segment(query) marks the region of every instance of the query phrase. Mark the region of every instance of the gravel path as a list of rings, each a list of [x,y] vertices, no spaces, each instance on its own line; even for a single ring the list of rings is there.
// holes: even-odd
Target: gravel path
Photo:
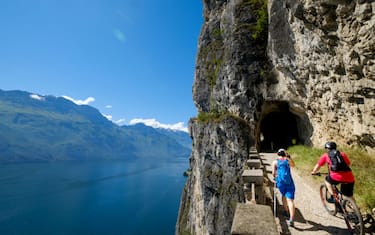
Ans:
[[[277,205],[277,216],[276,221],[279,228],[280,234],[290,234],[294,235],[305,234],[323,235],[330,234],[349,234],[345,223],[343,219],[340,215],[332,216],[327,213],[321,203],[319,193],[319,186],[312,186],[303,180],[298,174],[295,169],[292,168],[292,174],[296,187],[295,200],[296,210],[295,227],[288,227],[286,224],[286,218],[280,214],[282,209],[281,202],[281,198],[277,190],[278,207]],[[269,179],[272,179],[271,170],[271,162],[277,158],[276,153],[261,153],[260,156],[265,166],[268,173]]]

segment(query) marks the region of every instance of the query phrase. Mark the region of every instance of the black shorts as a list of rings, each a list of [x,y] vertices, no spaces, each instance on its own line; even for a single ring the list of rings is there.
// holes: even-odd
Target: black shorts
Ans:
[[[354,182],[350,183],[339,182],[332,179],[329,174],[326,177],[326,181],[330,183],[331,184],[337,185],[340,184],[340,190],[344,196],[351,197],[353,196],[354,186]]]

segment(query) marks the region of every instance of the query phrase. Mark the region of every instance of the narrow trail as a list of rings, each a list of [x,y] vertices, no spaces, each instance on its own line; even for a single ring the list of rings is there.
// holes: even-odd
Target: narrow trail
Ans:
[[[277,195],[277,216],[276,220],[280,234],[290,234],[294,235],[305,234],[323,235],[330,234],[344,235],[349,234],[345,223],[342,217],[338,215],[336,216],[329,215],[325,210],[320,200],[319,191],[319,186],[313,186],[304,181],[298,174],[295,169],[292,168],[292,174],[296,188],[295,198],[296,214],[294,227],[288,227],[286,223],[287,218],[283,217],[281,213],[283,209],[279,192],[276,189]],[[260,153],[260,156],[267,171],[269,180],[273,178],[271,174],[271,162],[277,158],[276,153]]]

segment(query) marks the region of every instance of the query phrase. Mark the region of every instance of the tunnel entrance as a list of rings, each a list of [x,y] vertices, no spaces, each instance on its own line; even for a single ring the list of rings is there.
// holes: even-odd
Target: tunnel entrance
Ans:
[[[294,115],[289,112],[272,112],[265,117],[262,121],[261,126],[262,139],[261,144],[261,150],[274,151],[280,148],[286,148],[292,145],[297,143],[298,136],[297,125]]]
[[[260,151],[269,152],[274,152],[281,148],[287,148],[293,145],[298,144],[311,145],[310,140],[312,128],[307,116],[305,113],[297,112],[290,109],[288,102],[282,101],[268,101],[263,104],[262,108],[260,124],[258,126],[258,146]]]

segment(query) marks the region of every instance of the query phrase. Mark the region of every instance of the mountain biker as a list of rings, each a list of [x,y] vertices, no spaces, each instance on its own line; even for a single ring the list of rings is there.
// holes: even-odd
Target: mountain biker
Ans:
[[[329,173],[326,177],[325,182],[328,189],[331,194],[333,194],[332,184],[341,184],[340,189],[344,196],[353,198],[353,194],[355,178],[350,168],[350,161],[346,154],[337,150],[337,146],[335,142],[328,141],[325,145],[326,153],[321,155],[317,163],[310,174],[316,174],[321,167],[327,163],[329,167]],[[347,166],[344,170],[332,170],[332,162],[330,156],[337,154],[338,151],[341,155],[344,161]],[[332,203],[335,202],[332,195],[328,201]]]
[[[295,162],[294,162],[289,154],[283,149],[279,149],[277,153],[278,159],[272,162],[272,174],[276,181],[276,185],[282,197],[282,201],[285,211],[286,217],[289,213],[289,219],[286,223],[290,226],[294,226],[295,206],[294,201],[295,191],[295,187],[293,179],[291,175],[290,168],[295,166]],[[283,179],[283,175],[287,175],[288,179],[287,180]]]

